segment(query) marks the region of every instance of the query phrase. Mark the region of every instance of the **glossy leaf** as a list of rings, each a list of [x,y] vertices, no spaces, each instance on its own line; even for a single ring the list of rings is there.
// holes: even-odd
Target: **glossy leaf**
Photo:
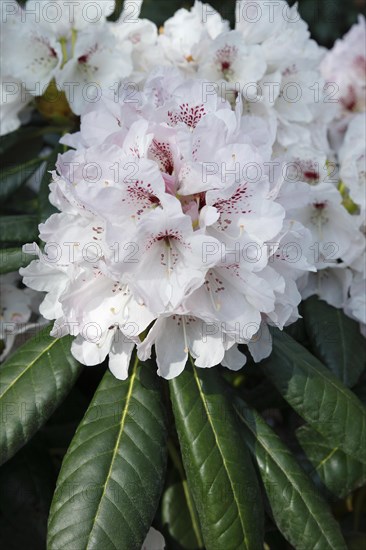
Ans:
[[[359,323],[349,317],[341,310],[333,307],[316,297],[312,297],[303,302],[303,314],[307,332],[310,338],[313,352],[346,386],[351,387],[356,384],[366,365],[365,341],[360,332]]]
[[[296,412],[306,420],[308,424],[342,450],[357,460],[366,463],[366,454],[364,450],[366,446],[366,409],[353,393],[348,389],[325,367],[308,351],[286,334],[276,330],[273,334],[273,351],[269,359],[262,363],[264,373],[275,385],[289,404],[293,407]]]
[[[166,489],[162,498],[161,513],[161,518],[164,528],[164,535],[168,545],[174,550],[198,550],[204,547],[202,537],[201,530],[197,513],[192,494],[189,488],[188,484],[179,453],[172,441],[168,441],[169,454],[174,466],[170,471],[171,474],[175,474],[176,478],[169,485]]]
[[[35,336],[18,349],[0,368],[0,399],[1,419],[0,432],[1,454],[1,464],[7,460],[33,436],[62,402],[73,386],[82,368],[70,354],[71,336],[58,339],[49,336],[50,326],[44,328]]]
[[[36,240],[38,237],[38,223],[37,216],[31,215],[10,215],[8,216],[0,216],[0,241],[3,242],[15,243],[17,242],[23,244],[26,242]]]
[[[82,421],[79,426],[63,461],[50,513],[48,539],[48,548],[67,548],[132,550],[140,549],[154,517],[163,487],[166,461],[166,436],[165,415],[160,388],[152,365],[141,364],[136,360],[126,381],[118,380],[107,370]]]
[[[193,366],[187,366],[183,373],[169,382],[172,403],[187,479],[195,501],[206,549],[225,550],[229,548],[258,549],[263,547],[263,511],[258,483],[249,452],[244,443],[240,439],[238,422],[230,403],[224,393],[225,383],[221,378],[217,369],[198,369]]]
[[[192,524],[192,515],[196,513],[189,510],[194,502],[187,499],[188,486],[187,481],[175,483],[167,488],[163,496],[162,503],[162,518],[171,539],[171,545],[183,550],[196,550],[204,547],[200,535],[199,526],[197,522],[197,518],[195,518],[196,524]]]
[[[316,480],[318,476],[326,488],[333,494],[342,499],[355,489],[366,484],[366,465],[354,459],[326,440],[316,432],[307,426],[303,426],[295,432],[300,444],[314,468],[310,473],[311,477]]]
[[[11,272],[16,271],[21,267],[25,267],[35,258],[30,255],[24,254],[21,248],[8,248],[0,250],[0,274],[10,273]]]
[[[339,528],[328,506],[293,456],[291,452],[257,412],[247,406],[244,401],[236,397],[234,407],[244,426],[244,435],[252,453],[257,462],[275,522],[286,539],[298,550],[307,550],[311,548],[332,549],[345,549],[346,547]]]

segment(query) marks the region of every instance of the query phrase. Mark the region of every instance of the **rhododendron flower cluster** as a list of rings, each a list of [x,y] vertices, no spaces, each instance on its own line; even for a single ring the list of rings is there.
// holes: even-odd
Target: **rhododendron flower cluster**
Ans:
[[[44,250],[28,245],[27,250],[40,256],[22,271],[26,285],[47,293],[40,310],[45,318],[55,320],[53,335],[73,334],[72,354],[87,365],[99,364],[108,354],[110,368],[117,377],[125,379],[134,347],[142,361],[150,357],[154,347],[160,374],[168,379],[182,372],[189,353],[200,368],[221,364],[237,370],[247,361],[237,346],[245,343],[256,362],[271,353],[270,324],[282,328],[297,319],[299,301],[315,294],[365,325],[365,56],[362,46],[366,31],[363,17],[330,52],[315,43],[295,6],[291,7],[284,1],[261,3],[242,0],[237,2],[234,30],[211,6],[197,1],[191,9],[179,9],[158,31],[153,23],[138,18],[140,2],[131,22],[128,1],[117,23],[106,20],[112,9],[107,2],[95,3],[103,15],[94,22],[84,16],[82,3],[72,16],[53,23],[26,18],[22,27],[24,55],[14,58],[9,37],[12,28],[19,28],[26,9],[16,8],[3,26],[7,81],[20,87],[2,111],[7,117],[5,132],[18,126],[19,97],[39,95],[36,84],[46,87],[54,82],[66,95],[73,111],[81,116],[80,132],[64,136],[60,142],[71,149],[59,157],[50,188],[50,202],[60,210],[39,227]]]
[[[185,80],[175,70],[165,69],[150,76],[142,93],[132,103],[124,93],[117,103],[114,97],[95,104],[82,118],[81,132],[63,137],[63,142],[74,149],[60,156],[51,189],[50,201],[60,210],[40,226],[40,237],[47,244],[37,259],[22,271],[25,283],[32,288],[46,291],[47,295],[40,309],[45,318],[56,319],[53,335],[72,333],[75,337],[72,353],[84,364],[98,364],[109,354],[109,367],[119,377],[126,378],[131,352],[136,344],[140,359],[147,359],[155,345],[159,373],[167,378],[179,375],[190,353],[199,367],[210,367],[221,363],[234,370],[242,367],[246,358],[237,348],[237,343],[247,343],[256,360],[268,355],[272,347],[266,325],[271,324],[281,327],[297,318],[297,306],[301,298],[295,283],[300,275],[313,268],[306,257],[306,244],[311,245],[310,232],[287,214],[288,184],[280,175],[271,178],[269,172],[272,143],[268,126],[261,118],[242,116],[240,100],[236,111],[216,93],[205,96],[206,82],[197,80]],[[293,248],[297,244],[295,261]]]

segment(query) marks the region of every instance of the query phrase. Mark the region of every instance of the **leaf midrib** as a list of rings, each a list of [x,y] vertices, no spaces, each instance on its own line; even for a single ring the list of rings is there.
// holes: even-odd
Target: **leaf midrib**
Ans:
[[[181,479],[182,487],[184,495],[185,496],[188,510],[190,516],[195,537],[199,548],[203,548],[203,542],[200,531],[196,514],[194,508],[192,498],[189,489],[187,481],[181,461],[179,456],[173,444],[170,444],[168,440],[168,447],[170,454],[172,460],[178,472]]]
[[[0,393],[0,398],[1,400],[4,396],[31,367],[61,339],[56,339],[50,343],[47,347],[43,349],[41,353],[37,355],[17,377],[6,387],[5,391],[1,394]],[[13,357],[9,359],[9,364],[15,358]],[[3,367],[5,371],[5,367],[9,367],[9,365],[4,364]]]
[[[244,537],[244,541],[247,548],[249,548],[248,541],[247,533],[241,516],[239,503],[237,499],[236,494],[234,489],[235,485],[233,482],[228,469],[224,455],[219,444],[215,429],[210,417],[209,411],[201,385],[197,375],[196,367],[191,359],[194,376],[202,402],[204,406],[207,418],[212,430],[214,437],[216,445],[220,453],[224,467],[230,483],[232,490],[233,497],[238,511],[238,515],[243,531]]]
[[[109,469],[107,474],[106,479],[103,485],[103,489],[98,505],[95,515],[93,519],[92,524],[88,538],[86,542],[85,550],[89,550],[89,545],[92,535],[100,513],[102,504],[112,472],[115,460],[124,430],[125,424],[135,382],[136,378],[137,368],[139,361],[137,354],[135,360],[130,378],[129,386],[126,398],[125,407],[122,415],[120,428],[117,436]]]
[[[318,375],[322,378],[326,385],[330,385],[343,395],[348,403],[350,403],[356,407],[364,414],[365,414],[364,408],[357,398],[352,399],[352,394],[350,394],[350,390],[346,388],[343,389],[337,379],[333,380],[332,374],[327,372],[326,373],[319,369],[315,367],[306,359],[302,358],[302,359],[295,362],[296,367],[300,368],[303,372],[307,370],[305,370],[304,365],[310,370]],[[277,341],[273,344],[285,351],[285,354],[288,358],[288,353],[286,354],[286,344]],[[314,357],[315,361],[317,359]],[[321,365],[324,369],[323,365]]]

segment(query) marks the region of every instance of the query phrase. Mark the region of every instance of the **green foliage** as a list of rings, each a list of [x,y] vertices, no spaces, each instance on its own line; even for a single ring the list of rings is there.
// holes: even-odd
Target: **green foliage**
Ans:
[[[42,160],[39,157],[20,164],[3,169],[0,175],[0,199],[4,200],[20,188],[28,178],[30,178],[37,168],[42,164]]]
[[[155,514],[163,486],[166,458],[166,431],[164,411],[161,400],[160,386],[150,365],[140,365],[136,359],[129,378],[123,383],[107,372],[98,388],[65,456],[54,496],[50,514],[48,539],[50,548],[88,548],[103,549],[116,548],[128,550],[141,547]]]
[[[272,354],[262,367],[266,375],[274,384],[293,409],[317,431],[324,437],[336,444],[342,450],[357,460],[366,463],[366,409],[353,393],[349,390],[335,377],[308,351],[286,334],[275,331]]]
[[[3,274],[12,272],[17,271],[20,267],[24,267],[30,263],[33,259],[31,255],[24,254],[21,248],[4,248],[0,250],[0,274]]]
[[[316,483],[319,478],[330,493],[343,498],[356,489],[366,484],[366,465],[356,460],[331,443],[326,441],[322,436],[307,426],[303,426],[297,430],[296,435],[308,459],[312,464],[314,468],[310,471],[310,475]]]
[[[25,215],[18,215],[0,216],[0,242],[15,243],[23,243],[28,240],[32,241],[38,238],[38,221],[37,216],[27,214]]]
[[[184,372],[178,377],[170,381],[170,392],[176,425],[179,437],[184,465],[200,519],[204,539],[207,548],[225,549],[231,546],[249,549],[261,548],[263,544],[263,515],[259,487],[249,453],[244,443],[240,440],[237,420],[223,392],[224,383],[216,371],[207,371],[187,366]]]
[[[167,532],[165,536],[172,546],[176,548],[183,547],[190,550],[195,550],[203,548],[203,542],[199,522],[190,491],[186,480],[175,483],[168,487],[162,498],[162,517],[163,523]]]
[[[331,513],[328,506],[294,458],[292,453],[256,411],[248,407],[240,398],[236,397],[235,402],[235,409],[245,428],[244,437],[247,442],[252,453],[256,460],[275,522],[287,540],[299,550],[317,547],[333,549],[345,549],[346,547],[338,525]]]
[[[0,437],[1,451],[1,463],[5,462],[33,436],[62,402],[75,382],[80,371],[81,367],[72,356],[70,350],[71,337],[57,339],[49,336],[50,326],[43,329],[15,352],[0,368],[0,399],[1,421]]]
[[[333,307],[315,297],[311,297],[302,304],[303,313],[307,332],[308,332],[311,339],[312,347],[314,353],[346,386],[351,387],[355,385],[360,377],[365,368],[365,363],[366,359],[364,351],[365,342],[360,332],[358,323],[345,315],[343,311]]]

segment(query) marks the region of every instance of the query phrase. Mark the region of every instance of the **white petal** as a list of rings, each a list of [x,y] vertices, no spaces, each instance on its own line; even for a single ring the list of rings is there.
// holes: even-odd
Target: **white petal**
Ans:
[[[113,375],[118,379],[123,380],[127,379],[130,362],[133,350],[135,346],[135,342],[131,341],[128,341],[120,331],[117,331],[112,344],[111,350],[109,354],[109,368]]]

